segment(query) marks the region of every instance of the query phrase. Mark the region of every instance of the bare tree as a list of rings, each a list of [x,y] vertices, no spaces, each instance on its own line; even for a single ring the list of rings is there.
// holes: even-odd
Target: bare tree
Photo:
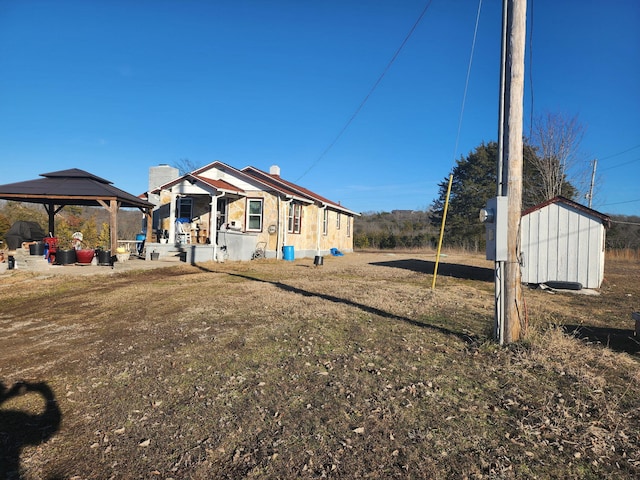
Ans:
[[[181,158],[174,162],[172,166],[178,168],[180,176],[198,169],[201,165],[193,161],[188,158]]]
[[[571,199],[575,198],[579,193],[578,185],[584,183],[584,177],[586,173],[585,164],[580,157],[579,148],[585,132],[585,128],[578,120],[577,116],[569,118],[562,114],[554,113],[547,113],[535,118],[532,126],[531,143],[535,147],[537,155],[532,158],[532,167],[536,170],[535,183],[530,183],[526,188],[541,202],[561,195]]]

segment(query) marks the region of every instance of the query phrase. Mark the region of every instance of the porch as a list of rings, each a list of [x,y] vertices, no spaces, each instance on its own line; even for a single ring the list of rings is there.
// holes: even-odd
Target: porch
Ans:
[[[226,260],[235,261],[246,261],[251,260],[257,247],[258,234],[246,233],[230,230],[218,230],[217,235],[217,244],[193,243],[164,243],[146,242],[145,247],[145,260],[151,260],[151,253],[157,253],[159,258],[179,256],[181,260],[191,264],[212,261],[222,262]],[[271,251],[271,257],[275,259],[275,254]]]

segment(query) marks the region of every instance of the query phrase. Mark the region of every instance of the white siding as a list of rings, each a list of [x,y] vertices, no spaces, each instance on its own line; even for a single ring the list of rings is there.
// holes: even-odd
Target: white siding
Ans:
[[[579,282],[586,288],[599,288],[603,279],[604,263],[604,227],[600,219],[561,203],[552,203],[522,217],[521,228],[521,248],[524,258],[524,265],[522,271],[522,282],[536,284],[548,281],[558,281]]]

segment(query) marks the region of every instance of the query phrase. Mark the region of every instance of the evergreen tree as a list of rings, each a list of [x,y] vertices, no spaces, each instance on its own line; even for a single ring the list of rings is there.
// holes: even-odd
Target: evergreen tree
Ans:
[[[495,141],[481,144],[465,158],[461,157],[452,171],[453,178],[446,222],[444,245],[457,246],[473,250],[484,248],[484,239],[485,227],[478,220],[479,210],[484,207],[488,199],[496,196],[497,190],[496,184],[497,172],[498,146]],[[527,188],[527,185],[534,185],[540,182],[539,171],[535,168],[536,150],[526,142],[523,148],[523,210],[549,199],[539,196],[539,190]],[[441,224],[449,178],[439,184],[439,196],[432,205],[431,221],[437,225]],[[565,180],[564,192],[570,196],[576,191],[571,184]]]
[[[105,250],[109,250],[111,247],[110,228],[109,223],[103,222],[101,226],[100,233],[98,239],[98,245]]]
[[[491,142],[479,146],[465,158],[459,158],[452,172],[453,177],[445,227],[444,245],[477,249],[484,243],[484,226],[478,222],[478,212],[485,204],[487,199],[496,195],[496,181],[497,143]],[[431,219],[434,224],[440,225],[442,221],[449,179],[447,178],[439,184],[439,195],[432,205],[432,214]]]
[[[91,215],[84,223],[81,230],[83,234],[83,248],[94,248],[99,246],[99,239],[95,217]]]
[[[5,235],[9,229],[10,229],[11,225],[9,218],[5,215],[1,213],[0,214],[0,241],[5,242],[6,242],[5,237]],[[2,246],[4,245],[0,245],[0,249]]]

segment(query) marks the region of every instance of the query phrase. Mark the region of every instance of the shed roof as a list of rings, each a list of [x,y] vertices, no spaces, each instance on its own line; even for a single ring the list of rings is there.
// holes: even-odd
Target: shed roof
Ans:
[[[40,174],[42,178],[26,181],[0,185],[0,198],[15,201],[35,203],[54,203],[58,205],[76,205],[101,206],[100,201],[117,200],[121,207],[154,208],[152,204],[134,195],[128,193],[116,187],[109,181],[80,169],[73,168],[49,173]]]
[[[580,204],[574,201],[561,196],[557,196],[551,199],[534,206],[524,211],[521,216],[524,216],[534,212],[552,204],[563,204],[571,207],[587,215],[600,219],[605,228],[611,228],[611,220],[609,216],[592,209],[586,206]]]

